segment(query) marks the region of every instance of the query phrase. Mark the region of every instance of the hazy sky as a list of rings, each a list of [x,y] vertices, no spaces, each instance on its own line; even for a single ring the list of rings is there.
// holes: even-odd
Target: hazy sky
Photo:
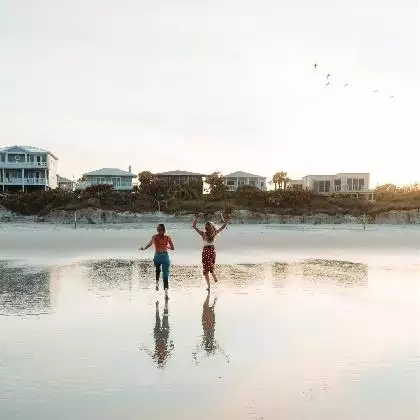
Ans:
[[[419,2],[415,0],[207,0],[0,0],[0,146],[18,144],[31,145],[49,149],[59,157],[59,173],[69,177],[102,167],[159,171],[177,169],[207,172],[219,170],[225,173],[240,170],[270,176],[277,170],[284,170],[293,178],[315,173],[371,171],[373,184],[391,181],[402,183],[420,181],[420,61]],[[331,86],[325,87],[326,73],[331,73]]]

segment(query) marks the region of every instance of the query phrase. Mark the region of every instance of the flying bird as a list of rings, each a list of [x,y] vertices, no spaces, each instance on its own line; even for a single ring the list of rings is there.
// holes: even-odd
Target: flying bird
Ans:
[[[314,63],[313,67],[314,65],[314,69],[316,69],[318,65],[316,64],[318,63]]]
[[[395,97],[394,96],[390,96],[390,99],[394,99]]]
[[[377,93],[378,91],[378,89],[377,89],[373,91],[373,93]]]
[[[330,86],[330,82],[328,82],[325,84],[326,88],[329,84]]]
[[[347,83],[343,86],[346,87],[350,85]]]
[[[326,77],[326,79],[330,79],[329,78],[331,75],[332,74],[327,74]]]

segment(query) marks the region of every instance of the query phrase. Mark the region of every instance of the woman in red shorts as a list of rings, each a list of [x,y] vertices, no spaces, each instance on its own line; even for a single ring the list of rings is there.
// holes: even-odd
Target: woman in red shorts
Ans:
[[[204,242],[202,256],[203,274],[206,280],[207,284],[207,290],[210,290],[209,274],[211,274],[215,282],[217,282],[217,278],[214,272],[216,260],[216,252],[214,244],[217,235],[227,226],[227,222],[224,222],[220,228],[216,228],[211,222],[206,222],[204,231],[197,228],[197,222],[200,215],[197,214],[193,222],[192,226],[202,238]]]

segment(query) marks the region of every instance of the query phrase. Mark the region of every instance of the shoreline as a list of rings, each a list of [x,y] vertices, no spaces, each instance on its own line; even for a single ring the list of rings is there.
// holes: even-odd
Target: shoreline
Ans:
[[[44,216],[29,216],[17,215],[6,209],[0,207],[0,223],[42,223],[54,225],[75,224],[88,225],[130,224],[139,223],[155,223],[164,221],[170,223],[184,222],[190,223],[195,215],[191,212],[174,213],[152,212],[124,212],[87,208],[75,211],[63,210],[55,210]],[[287,224],[322,225],[346,224],[365,225],[373,224],[414,225],[420,224],[420,208],[411,210],[392,210],[383,212],[374,216],[370,215],[355,216],[348,214],[338,214],[332,215],[320,212],[301,215],[294,215],[252,212],[248,210],[233,210],[229,221],[233,224]],[[222,211],[209,214],[203,219],[213,221],[217,223],[222,223]]]

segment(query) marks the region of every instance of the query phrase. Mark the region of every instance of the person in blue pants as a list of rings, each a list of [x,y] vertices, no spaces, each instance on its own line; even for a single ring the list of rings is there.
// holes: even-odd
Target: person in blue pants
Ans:
[[[157,234],[153,235],[149,243],[145,247],[141,247],[140,250],[145,250],[154,244],[155,248],[155,253],[153,261],[156,269],[156,290],[159,291],[159,282],[161,271],[162,273],[165,296],[168,300],[169,279],[170,259],[168,249],[174,250],[174,246],[171,237],[168,235],[166,235],[166,229],[164,224],[159,224],[157,228]]]

